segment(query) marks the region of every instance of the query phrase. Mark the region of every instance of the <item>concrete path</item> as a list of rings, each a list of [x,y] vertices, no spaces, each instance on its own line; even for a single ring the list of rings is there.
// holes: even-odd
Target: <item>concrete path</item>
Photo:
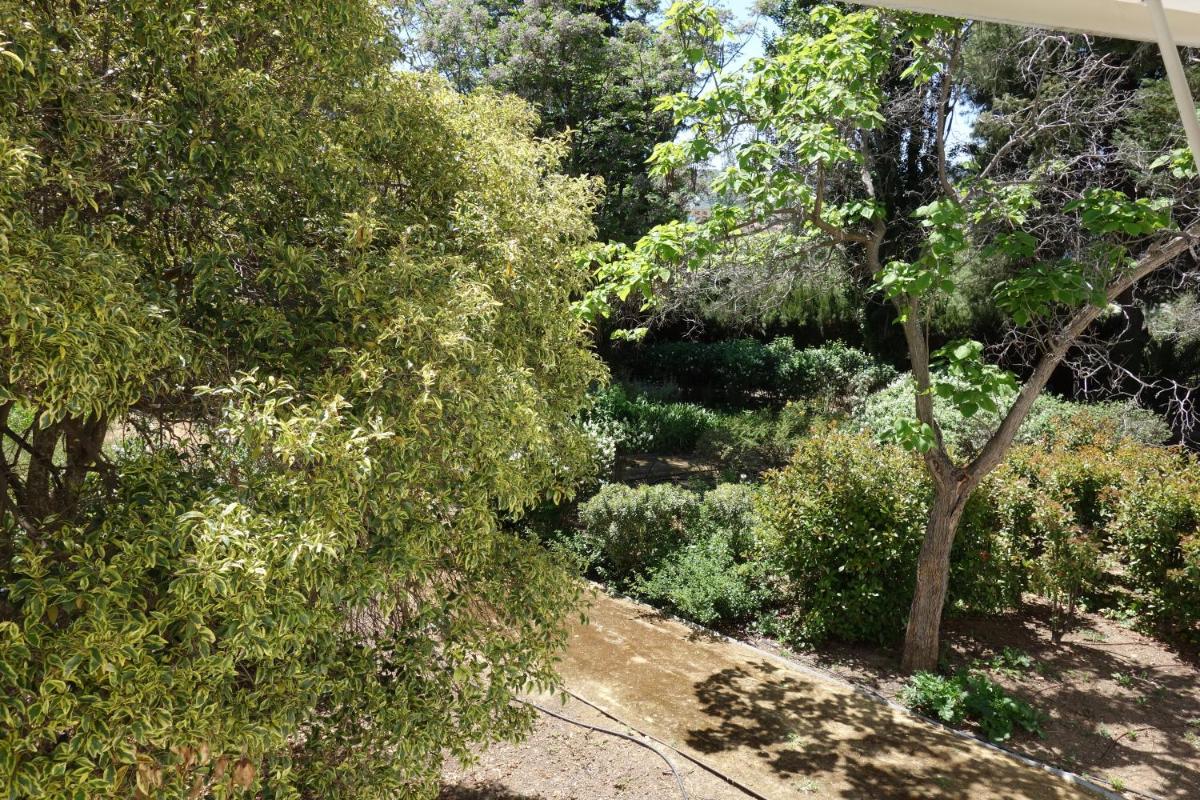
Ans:
[[[787,662],[756,649],[703,634],[637,604],[599,594],[588,613],[589,625],[576,627],[561,670],[570,690],[633,727],[665,742],[771,800],[795,798],[851,798],[873,800],[900,798],[986,798],[990,800],[1095,800],[1095,795],[1054,775],[905,714],[837,682],[790,666]]]

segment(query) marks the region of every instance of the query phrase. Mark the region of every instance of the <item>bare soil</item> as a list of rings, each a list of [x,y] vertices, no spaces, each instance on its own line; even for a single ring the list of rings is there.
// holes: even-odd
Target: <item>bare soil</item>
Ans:
[[[618,737],[587,730],[540,713],[533,735],[519,744],[500,743],[481,753],[477,764],[466,768],[451,760],[443,770],[443,787],[438,800],[663,800],[680,797],[674,778],[666,764],[651,751]],[[714,776],[670,750],[659,746],[683,777],[688,794],[694,800],[752,800],[750,796]],[[630,734],[637,734],[574,699],[561,706],[557,699],[537,698],[537,703],[573,720]]]
[[[1021,734],[1004,744],[1007,748],[1126,791],[1164,798],[1200,798],[1200,675],[1195,656],[1098,614],[1081,613],[1057,646],[1051,639],[1049,607],[1031,596],[1020,612],[983,618],[948,619],[943,631],[949,667],[978,667],[1010,691],[1048,714],[1044,738]],[[898,653],[878,648],[832,644],[811,652],[787,653],[788,657],[894,699],[905,680],[898,670]],[[1012,655],[1027,654],[1034,662],[1028,667],[1005,666],[1003,653],[1006,646]],[[784,649],[771,640],[749,637],[756,645],[781,653]]]

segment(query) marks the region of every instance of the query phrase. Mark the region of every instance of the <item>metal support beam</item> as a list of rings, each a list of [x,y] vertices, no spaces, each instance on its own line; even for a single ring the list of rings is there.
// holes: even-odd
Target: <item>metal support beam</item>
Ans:
[[[1176,45],[1171,34],[1161,0],[1143,0],[1149,10],[1161,55],[1173,93],[1175,101],[1193,158],[1198,170],[1200,170],[1200,125],[1191,93]]]

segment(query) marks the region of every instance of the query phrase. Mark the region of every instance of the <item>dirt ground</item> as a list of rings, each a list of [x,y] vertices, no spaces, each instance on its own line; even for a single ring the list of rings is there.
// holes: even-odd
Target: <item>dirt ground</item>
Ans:
[[[1049,714],[1044,739],[1029,735],[1016,736],[1005,746],[1040,760],[1121,788],[1162,798],[1200,798],[1200,673],[1193,653],[1184,652],[1102,616],[1084,613],[1057,646],[1051,641],[1048,608],[1031,597],[1023,612],[980,619],[949,619],[944,628],[950,666],[984,668],[991,678]],[[787,654],[797,661],[826,671],[894,699],[904,680],[896,669],[898,654],[871,648],[829,645],[815,652]],[[1011,656],[1028,656],[1031,664],[1014,665],[1002,655],[1007,646]],[[755,639],[754,644],[781,653],[781,648],[771,640]]]
[[[680,797],[675,780],[667,765],[650,751],[620,738],[580,728],[541,713],[533,735],[520,744],[499,744],[482,753],[479,763],[465,769],[454,761],[447,764],[443,773],[444,786],[438,800],[649,800],[667,800]],[[673,752],[661,747],[684,779],[691,800],[752,800],[751,795],[741,792]],[[629,730],[584,704],[570,699],[565,706],[551,698],[535,698],[539,704],[571,719],[629,734]]]
[[[950,666],[983,669],[990,677],[1049,714],[1044,739],[1021,734],[1006,744],[1007,748],[1107,784],[1130,795],[1178,800],[1200,797],[1200,673],[1193,653],[1181,652],[1103,616],[1083,613],[1057,646],[1050,638],[1047,608],[1032,600],[1023,612],[982,619],[949,619],[944,634]],[[482,754],[481,763],[467,770],[450,763],[441,800],[645,800],[678,797],[672,776],[660,758],[633,744],[542,716],[533,737],[518,745],[500,745]],[[873,648],[828,645],[815,652],[788,653],[771,640],[753,639],[753,644],[894,699],[904,680],[895,668],[899,654]],[[719,731],[755,739],[755,749],[771,748],[756,739],[775,723],[758,713],[797,700],[793,692],[779,690],[759,698],[739,683],[696,695],[719,719]],[[858,754],[834,752],[818,738],[788,738],[797,771],[789,770],[789,796],[857,796],[825,794],[834,787],[816,774],[829,760],[852,763]],[[685,779],[691,798],[743,800],[749,796],[667,749]],[[584,704],[572,701],[566,708],[552,706],[569,717],[600,726],[628,730]],[[641,720],[629,721],[651,731]]]

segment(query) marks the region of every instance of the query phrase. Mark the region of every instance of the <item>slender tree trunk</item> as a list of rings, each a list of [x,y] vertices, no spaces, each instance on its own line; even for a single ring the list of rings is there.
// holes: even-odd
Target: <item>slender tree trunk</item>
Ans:
[[[939,640],[940,624],[949,581],[950,556],[959,522],[972,487],[966,482],[953,486],[936,485],[927,521],[925,534],[917,565],[917,580],[909,616],[902,660],[902,669],[906,672],[936,669],[939,658]]]

